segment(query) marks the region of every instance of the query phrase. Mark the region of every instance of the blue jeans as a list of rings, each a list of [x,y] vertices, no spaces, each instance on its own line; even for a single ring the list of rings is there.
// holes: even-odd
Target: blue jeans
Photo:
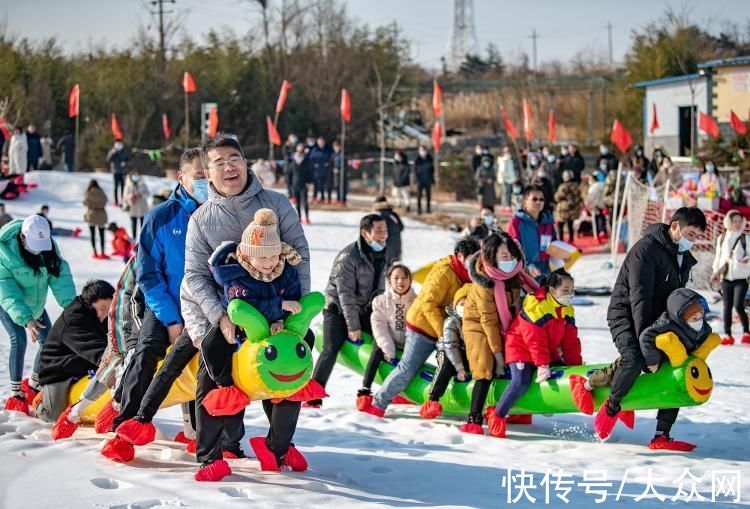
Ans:
[[[506,388],[496,406],[495,413],[502,418],[507,417],[510,410],[516,402],[529,388],[535,367],[533,363],[527,362],[514,362],[509,364],[511,377],[510,383]]]
[[[384,381],[380,389],[374,397],[374,405],[381,409],[386,409],[393,399],[403,391],[422,367],[436,347],[436,341],[407,328],[405,339],[405,345],[403,353],[396,367]]]
[[[4,309],[0,307],[0,321],[8,334],[11,343],[9,363],[10,379],[11,382],[22,382],[24,364],[27,341],[27,335],[26,328],[15,323]],[[39,346],[35,358],[33,366],[33,372],[38,374],[42,347],[52,326],[48,315],[46,309],[38,320],[46,327],[41,332],[38,339]]]

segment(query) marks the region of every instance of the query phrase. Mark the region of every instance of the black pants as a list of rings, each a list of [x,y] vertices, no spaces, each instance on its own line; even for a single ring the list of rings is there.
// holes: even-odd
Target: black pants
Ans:
[[[366,367],[363,376],[362,388],[371,389],[372,384],[377,374],[378,369],[380,365],[384,360],[384,354],[377,344],[373,341],[371,353]]]
[[[337,199],[343,203],[347,202],[348,180],[349,179],[345,179],[344,184],[343,191],[342,193],[341,183],[339,182],[335,187],[335,188]]]
[[[89,227],[90,237],[90,241],[95,255],[97,251],[96,246],[96,232],[98,228],[100,240],[101,252],[103,255],[105,252],[105,226],[94,226],[90,225]]]
[[[131,217],[131,227],[133,242],[137,242],[139,230],[139,222],[141,228],[143,225],[143,217]]]
[[[426,211],[428,214],[431,213],[431,185],[417,184],[417,198],[418,214],[422,214],[422,198],[424,192],[426,201]]]
[[[451,379],[457,375],[457,371],[444,352],[439,350],[436,355],[438,365],[430,388],[429,399],[431,401],[439,401],[444,394]],[[465,361],[464,365],[469,365]]]
[[[558,237],[560,240],[564,240],[564,235],[565,227],[567,227],[569,234],[569,239],[571,243],[574,241],[574,230],[573,226],[574,220],[568,220],[566,221],[561,221],[557,223],[558,233]]]
[[[306,186],[302,189],[295,189],[294,194],[295,204],[300,220],[302,219],[302,212],[304,209],[305,218],[309,219],[309,214],[308,191]]]
[[[613,375],[609,400],[611,408],[619,411],[621,399],[625,397],[645,367],[645,361],[640,348],[640,344],[635,332],[630,324],[624,321],[613,321],[608,322],[615,345],[620,354],[619,363]],[[659,409],[657,415],[657,430],[668,433],[677,416],[678,409]]]
[[[163,357],[169,344],[167,327],[158,320],[150,308],[146,308],[142,326],[139,332],[138,342],[131,360],[123,376],[122,385],[121,409],[119,414],[114,421],[115,428],[124,421],[134,417],[138,413],[142,400],[150,385],[155,373],[158,360]]]
[[[320,195],[320,201],[324,201],[324,193],[327,186],[327,179],[325,175],[321,176],[314,176],[314,185],[313,198],[314,200],[318,198],[318,195]]]
[[[721,282],[721,287],[723,303],[723,312],[724,330],[725,334],[731,336],[732,315],[733,306],[740,319],[744,333],[750,332],[748,324],[748,317],[745,308],[745,298],[748,288],[748,281],[745,279],[731,281],[725,280]]]
[[[138,415],[147,421],[151,421],[168,394],[173,384],[198,351],[194,346],[186,331],[184,331],[174,344],[154,378],[151,382],[141,402]]]
[[[469,422],[480,424],[483,422],[484,407],[488,394],[491,383],[491,380],[474,380],[474,385],[472,391],[472,396],[469,417]]]
[[[126,174],[115,173],[113,174],[114,182],[114,200],[116,204],[121,204],[121,200],[124,199],[124,190],[125,180]],[[117,193],[119,189],[119,194]]]
[[[335,364],[337,356],[348,336],[348,328],[344,317],[336,305],[330,305],[323,310],[324,320],[324,344],[323,349],[316,363],[312,378],[325,387]],[[370,325],[369,312],[360,316],[360,325],[362,330],[366,332],[370,332]]]

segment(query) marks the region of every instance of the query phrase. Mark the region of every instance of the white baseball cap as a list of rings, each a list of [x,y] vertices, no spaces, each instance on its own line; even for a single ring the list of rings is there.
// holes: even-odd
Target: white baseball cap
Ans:
[[[25,238],[26,246],[29,251],[37,252],[48,251],[52,249],[52,244],[49,224],[47,219],[38,214],[34,214],[24,219],[21,230]]]

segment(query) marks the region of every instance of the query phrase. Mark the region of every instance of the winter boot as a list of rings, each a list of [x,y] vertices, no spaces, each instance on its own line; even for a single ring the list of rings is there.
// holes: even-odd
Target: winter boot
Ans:
[[[588,415],[593,415],[594,409],[594,405],[593,394],[584,387],[586,380],[583,376],[577,375],[571,375],[569,379],[570,386],[573,399],[576,405],[581,412]]]
[[[506,418],[498,416],[495,412],[495,408],[491,406],[486,408],[485,416],[490,434],[495,437],[500,438],[505,438],[506,434]]]
[[[116,462],[125,463],[132,461],[134,457],[134,446],[124,439],[116,436],[107,442],[101,451],[102,455]]]
[[[239,389],[233,385],[226,387],[221,387],[211,390],[205,397],[202,403],[207,412],[214,417],[235,415],[244,409],[250,402],[249,398]]]
[[[117,435],[128,442],[133,445],[140,446],[146,445],[154,441],[155,437],[155,426],[149,421],[147,423],[143,417],[136,416],[135,418],[129,419],[118,426],[116,430]]]
[[[436,418],[442,414],[442,406],[439,401],[428,400],[421,406],[420,411],[420,416],[424,419],[432,419]]]
[[[265,437],[255,437],[250,439],[250,444],[261,466],[261,470],[266,471],[280,471],[275,454],[268,449]]]
[[[693,451],[696,447],[696,445],[681,441],[678,441],[670,438],[668,434],[665,434],[654,437],[648,446],[651,450],[668,450],[686,452]]]
[[[78,428],[79,423],[75,423],[69,420],[69,415],[72,409],[72,406],[68,406],[58,418],[52,430],[52,436],[53,440],[58,440],[68,438],[72,436]]]
[[[203,463],[198,472],[194,475],[194,479],[199,482],[217,482],[221,480],[232,473],[228,463],[224,459],[205,463]]]

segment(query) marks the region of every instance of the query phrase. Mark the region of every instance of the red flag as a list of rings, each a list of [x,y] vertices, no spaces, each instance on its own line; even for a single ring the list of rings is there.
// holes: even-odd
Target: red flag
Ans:
[[[341,113],[341,117],[347,122],[351,122],[351,104],[349,95],[348,90],[344,88],[341,93],[341,103],[340,107]]]
[[[269,141],[274,145],[280,145],[282,144],[280,135],[270,116],[266,116]]]
[[[533,137],[532,123],[531,114],[531,108],[527,100],[524,97],[523,102],[524,128],[524,133],[527,140],[531,140]]]
[[[550,142],[555,143],[556,139],[556,123],[554,115],[554,110],[550,108],[548,120],[548,124],[549,138]]]
[[[171,138],[171,131],[168,120],[167,114],[165,113],[166,114],[162,114],[162,126],[163,134],[165,139],[168,140]]]
[[[73,118],[79,115],[79,97],[80,91],[79,86],[77,83],[72,89],[69,96],[69,117]]]
[[[516,128],[508,117],[506,112],[502,106],[501,109],[504,126],[508,135],[509,135],[515,143],[517,136],[517,132]]]
[[[210,137],[215,137],[218,130],[218,116],[216,106],[210,108],[209,115],[209,121],[208,125],[207,134]]]
[[[11,138],[11,133],[9,132],[7,124],[4,118],[0,117],[0,130],[3,134],[6,140]]]
[[[113,136],[116,140],[123,140],[123,135],[116,117],[113,112],[111,115],[111,129]]]
[[[432,138],[433,146],[436,152],[439,152],[442,142],[443,131],[440,122],[435,122],[432,132]]]
[[[743,136],[747,133],[747,129],[745,123],[730,109],[730,122],[733,129],[738,135]]]
[[[188,94],[197,92],[197,88],[194,80],[192,76],[189,72],[185,71],[183,77],[182,81],[182,85],[184,92]]]
[[[443,112],[442,107],[442,90],[437,81],[433,81],[433,99],[432,106],[434,115],[436,119],[441,117]]]
[[[276,112],[279,113],[283,110],[287,97],[287,92],[292,89],[292,84],[285,80],[282,83],[276,107]]]
[[[652,111],[653,109],[652,118],[652,122],[649,131],[652,134],[660,127],[657,114],[656,104],[652,102]]]
[[[615,119],[614,122],[610,138],[613,143],[619,148],[621,152],[625,153],[633,142],[633,139],[629,132],[623,126],[618,119]]]
[[[699,129],[714,138],[717,138],[719,135],[719,128],[715,120],[710,116],[706,114],[701,111],[699,114],[699,120],[698,125]]]

